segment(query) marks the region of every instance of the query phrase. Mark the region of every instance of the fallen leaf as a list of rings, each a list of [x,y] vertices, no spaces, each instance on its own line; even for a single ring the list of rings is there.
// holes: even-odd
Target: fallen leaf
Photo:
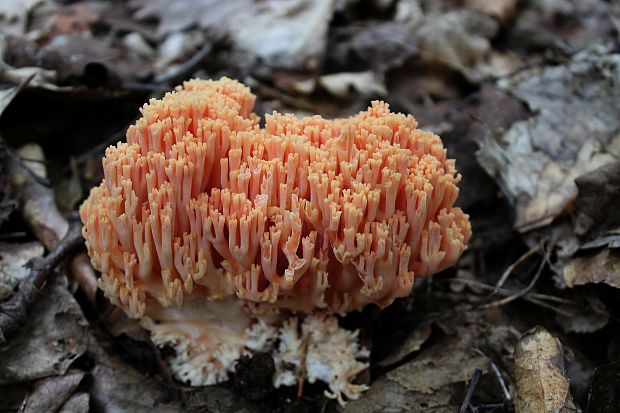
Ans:
[[[569,388],[569,382],[566,376],[564,365],[564,359],[561,342],[542,327],[536,327],[523,335],[517,344],[515,352],[515,378],[517,390],[516,413],[565,413],[578,411],[572,400]]]
[[[64,404],[58,412],[59,413],[88,413],[90,410],[90,397],[88,393],[74,393]]]
[[[42,256],[44,252],[44,247],[40,242],[34,241],[23,243],[0,243],[0,302],[12,294],[13,290],[19,282],[29,275],[30,269],[25,266],[31,259]]]
[[[501,326],[494,326],[494,336],[492,342],[489,342],[490,332],[480,325],[476,324],[463,326],[462,316],[449,321],[454,330],[453,335],[446,337],[424,350],[412,360],[387,373],[375,381],[362,398],[349,402],[345,409],[346,413],[385,411],[394,412],[428,411],[437,412],[453,412],[458,410],[464,394],[464,385],[471,377],[475,368],[487,372],[492,360],[473,349],[488,347],[489,345],[503,347],[508,342],[514,339],[511,330]]]
[[[593,256],[581,257],[575,258],[564,267],[562,272],[564,281],[568,287],[572,287],[592,283],[604,283],[616,288],[620,288],[620,257],[617,249],[604,249]]]
[[[153,18],[159,18],[157,33],[162,37],[195,26],[205,29],[222,30],[228,34],[236,48],[251,57],[263,59],[267,65],[281,67],[301,67],[310,59],[322,57],[326,45],[328,26],[334,10],[334,0],[295,0],[284,2],[276,0],[257,2],[246,0],[238,0],[223,2],[212,0],[182,0],[171,3],[166,0],[134,0],[130,4],[137,9],[134,17],[141,20]]]
[[[41,296],[32,308],[26,323],[16,335],[0,347],[0,384],[4,384],[29,381],[45,377],[64,374],[75,359],[82,355],[86,349],[88,338],[88,324],[78,304],[63,284],[59,280],[49,281],[44,289]]]
[[[611,214],[605,208],[601,208],[601,205],[620,205],[620,162],[615,162],[604,165],[589,173],[582,175],[575,180],[578,190],[578,195],[575,201],[575,233],[579,236],[583,236],[591,232],[601,233],[610,228],[620,228],[620,214]],[[615,153],[620,153],[620,149],[612,151]],[[589,238],[594,238],[598,234],[594,234]],[[616,141],[620,144],[620,138]]]
[[[404,21],[393,21],[382,23],[373,21],[359,28],[353,27],[355,31],[351,33],[347,32],[337,37],[338,41],[327,50],[328,59],[333,65],[341,67],[349,67],[353,61],[361,67],[372,70],[377,73],[383,74],[389,70],[403,64],[405,60],[417,52],[415,37],[412,33],[411,26],[417,19],[422,17],[421,11],[417,17],[412,16]],[[400,0],[399,4],[404,3]]]
[[[597,43],[603,44],[614,39],[612,20],[614,2],[602,0],[582,0],[576,1],[554,0],[532,0],[525,3],[519,3],[518,13],[514,21],[514,26],[508,33],[507,46],[513,49],[524,49],[529,52],[557,50],[566,53],[571,53]]]
[[[108,354],[97,342],[95,338],[91,337],[88,350],[89,354],[96,362],[91,372],[92,380],[89,391],[93,404],[99,407],[103,412],[116,413],[178,413],[183,411],[180,404],[176,402],[165,402],[169,398],[165,385],[152,378],[148,378],[115,356]]]
[[[370,70],[365,72],[347,73],[339,73],[324,75],[319,78],[319,83],[331,94],[338,97],[346,97],[350,95],[352,91],[362,96],[384,96],[388,94],[385,86],[381,80]]]
[[[417,41],[417,46],[422,58],[429,60],[436,60],[458,70],[472,81],[479,81],[491,74],[483,70],[481,65],[488,57],[491,50],[490,40],[498,33],[498,22],[492,18],[476,11],[465,9],[460,9],[447,12],[427,15],[423,18],[418,26],[413,28],[413,33]]]
[[[536,114],[524,121],[515,122],[507,132],[495,134],[488,133],[482,138],[477,156],[480,163],[496,181],[516,210],[515,227],[523,231],[546,225],[563,212],[575,199],[578,191],[575,179],[604,165],[617,161],[620,136],[616,133],[620,126],[620,73],[608,70],[620,66],[620,54],[610,54],[606,48],[594,47],[575,55],[567,64],[533,69],[519,75],[500,81],[500,86],[524,101]]]
[[[20,412],[27,413],[50,412],[57,411],[73,393],[84,377],[85,373],[80,371],[70,371],[62,376],[54,376],[42,379],[36,382],[23,407]]]
[[[25,220],[31,227],[38,239],[50,250],[63,238],[68,228],[68,223],[58,210],[55,202],[53,190],[43,185],[34,178],[33,174],[41,178],[46,178],[47,174],[44,162],[45,158],[41,146],[34,144],[27,144],[15,151],[18,156],[28,160],[21,163],[12,159],[8,166],[12,186],[20,190],[21,212]]]

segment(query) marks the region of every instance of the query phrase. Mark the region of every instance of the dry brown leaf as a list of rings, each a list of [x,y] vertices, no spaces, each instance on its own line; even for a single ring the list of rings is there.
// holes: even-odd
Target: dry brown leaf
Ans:
[[[562,273],[565,282],[568,287],[572,287],[592,283],[604,283],[616,288],[620,288],[620,259],[617,249],[605,249],[592,256],[575,258],[565,266]]]
[[[152,378],[148,378],[117,357],[109,354],[99,346],[95,338],[91,337],[89,344],[89,355],[94,358],[96,364],[91,372],[92,382],[89,391],[94,403],[105,413],[178,413],[182,411],[181,405],[177,402],[166,403],[167,397],[166,386]]]
[[[411,361],[387,373],[372,384],[366,394],[358,400],[349,402],[345,409],[345,413],[356,413],[381,411],[398,412],[426,411],[439,412],[453,412],[458,410],[460,402],[456,405],[455,401],[462,397],[462,390],[476,368],[486,372],[492,360],[473,350],[490,345],[494,347],[503,347],[514,339],[511,329],[501,326],[495,326],[492,335],[479,324],[463,326],[463,319],[459,317],[457,321],[451,320],[450,323],[455,324],[453,335],[431,345]]]
[[[363,72],[357,72],[337,73],[321,76],[317,82],[331,94],[338,97],[347,97],[353,92],[363,96],[372,96],[376,95],[383,96],[387,95],[387,91],[383,81],[376,76],[372,71],[367,71]]]
[[[572,400],[564,367],[564,359],[561,342],[542,327],[536,327],[523,335],[516,346],[515,355],[515,377],[517,390],[516,413],[566,413],[578,411]]]
[[[78,304],[73,297],[59,281],[49,281],[30,313],[28,320],[17,335],[0,347],[0,384],[29,381],[41,378],[65,373],[74,360],[85,352],[88,340],[88,324]]]
[[[9,164],[9,169],[12,186],[21,190],[20,196],[22,205],[21,211],[24,218],[31,227],[36,237],[50,250],[63,238],[69,228],[66,220],[60,213],[55,203],[53,191],[49,188],[35,181],[31,173],[35,174],[41,178],[46,178],[47,174],[44,162],[45,158],[41,147],[35,144],[27,144],[15,151],[18,156],[29,160],[24,162],[25,168],[18,162],[14,160]]]
[[[575,179],[606,164],[616,162],[620,153],[619,147],[620,137],[617,133],[620,126],[620,71],[613,69],[620,67],[620,54],[610,54],[606,48],[593,47],[574,56],[571,61],[563,65],[532,69],[512,78],[501,80],[501,86],[527,103],[537,114],[524,121],[517,122],[504,134],[493,136],[488,132],[481,142],[481,147],[477,154],[480,163],[498,183],[516,209],[515,227],[523,231],[546,225],[563,212],[578,194]]]
[[[578,178],[575,182],[578,188],[578,196],[575,202],[575,233],[579,236],[587,235],[596,239],[611,235],[609,232],[620,229],[620,214],[609,213],[610,211],[605,208],[601,208],[601,205],[620,205],[620,162],[614,162],[603,166]],[[620,143],[620,139],[615,139],[614,142]],[[611,238],[606,243],[612,243]],[[620,153],[620,149],[613,151]]]
[[[413,33],[418,43],[417,47],[422,57],[426,59],[438,61],[460,71],[469,79],[473,81],[479,81],[491,74],[487,71],[491,66],[485,65],[485,61],[489,56],[491,49],[490,39],[496,35],[498,30],[498,23],[492,18],[473,10],[461,9],[445,13],[431,14],[420,20],[420,24],[413,28]]]

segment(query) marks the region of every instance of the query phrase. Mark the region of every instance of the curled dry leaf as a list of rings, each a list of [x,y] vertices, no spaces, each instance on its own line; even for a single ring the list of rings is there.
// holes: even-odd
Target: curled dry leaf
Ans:
[[[578,411],[572,400],[569,388],[569,383],[565,372],[562,346],[558,339],[542,327],[536,327],[523,335],[515,348],[515,377],[517,390],[516,413],[565,413]]]
[[[45,158],[41,146],[34,144],[27,144],[16,151],[17,155],[27,160],[20,164],[16,159],[11,159],[7,168],[10,175],[11,184],[19,194],[21,205],[21,213],[24,219],[30,226],[34,234],[48,250],[52,250],[64,236],[68,229],[68,222],[57,207],[53,189],[43,185],[34,178],[33,173],[42,178],[47,178],[47,173],[44,162]],[[85,254],[78,254],[71,261],[71,269],[75,279],[87,295],[90,301],[94,304],[96,293],[96,276]]]
[[[549,224],[553,219],[564,212],[577,196],[576,178],[609,163],[616,162],[620,154],[620,136],[616,133],[620,126],[620,76],[620,54],[610,54],[606,48],[594,47],[577,54],[566,64],[533,69],[501,81],[499,85],[526,102],[536,114],[528,119],[514,123],[506,133],[495,136],[487,133],[480,143],[480,149],[477,154],[480,163],[490,175],[494,177],[511,203],[516,207],[515,227],[524,231]]]
[[[29,160],[21,163],[14,159],[8,164],[12,186],[20,190],[21,212],[24,219],[30,226],[36,237],[50,250],[63,238],[69,228],[66,220],[60,213],[55,203],[53,190],[34,180],[33,174],[41,178],[46,178],[47,174],[44,164],[45,158],[41,146],[34,144],[27,144],[17,150],[16,154],[22,158]]]

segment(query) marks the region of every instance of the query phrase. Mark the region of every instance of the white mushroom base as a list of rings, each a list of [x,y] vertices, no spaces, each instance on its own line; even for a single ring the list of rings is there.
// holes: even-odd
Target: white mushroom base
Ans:
[[[176,378],[195,386],[215,384],[227,380],[229,373],[234,372],[238,361],[241,357],[258,352],[269,352],[273,357],[276,367],[273,386],[294,385],[302,380],[311,383],[322,381],[328,385],[326,396],[337,400],[343,406],[346,399],[357,399],[368,386],[351,383],[356,375],[368,367],[369,351],[360,345],[357,339],[358,333],[341,328],[335,315],[319,314],[306,315],[301,321],[298,317],[267,312],[251,311],[243,301],[235,299],[211,300],[192,298],[178,308],[154,306],[142,320],[142,325],[151,332],[151,339],[158,347],[171,346],[177,353],[167,360]]]

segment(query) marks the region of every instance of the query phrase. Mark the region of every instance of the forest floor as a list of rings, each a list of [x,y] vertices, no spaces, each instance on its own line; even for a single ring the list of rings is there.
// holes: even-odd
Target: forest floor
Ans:
[[[6,337],[0,334],[0,412],[87,411],[128,412],[377,412],[424,411],[433,412],[620,412],[620,3],[612,0],[366,0],[274,1],[156,0],[106,1],[0,0],[0,324]],[[223,75],[241,80],[257,95],[256,113],[260,116],[273,111],[336,118],[354,115],[378,98],[389,103],[393,111],[413,114],[422,128],[439,134],[463,178],[457,203],[470,215],[474,235],[467,250],[456,266],[428,279],[417,279],[412,295],[381,311],[373,307],[341,319],[342,326],[359,330],[362,343],[371,350],[370,367],[356,379],[371,387],[360,399],[341,407],[323,395],[324,385],[307,383],[302,387],[272,389],[270,364],[262,356],[242,360],[235,374],[222,385],[193,388],[172,379],[159,350],[101,295],[80,238],[70,236],[76,227],[75,211],[102,177],[101,158],[106,147],[121,140],[142,104],[192,77],[217,79]]]

